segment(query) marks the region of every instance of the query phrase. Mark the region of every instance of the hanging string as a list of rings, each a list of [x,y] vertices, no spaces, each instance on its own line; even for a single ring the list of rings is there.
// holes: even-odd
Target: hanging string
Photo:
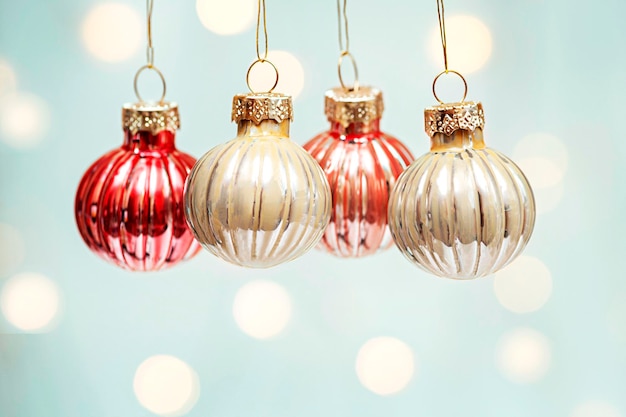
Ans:
[[[338,35],[340,52],[349,52],[349,41],[348,20],[346,12],[347,0],[343,0],[343,11],[341,5],[341,0],[337,0],[338,26]],[[343,42],[343,33],[345,33],[346,45],[344,49]],[[342,25],[342,19],[343,21],[343,28]]]
[[[256,47],[257,59],[261,62],[266,61],[268,52],[268,41],[266,13],[266,9],[265,0],[258,0],[257,22],[256,31]],[[259,36],[261,21],[262,19],[263,25],[264,47],[264,51],[263,56],[261,56],[260,49]]]
[[[146,21],[147,35],[147,45],[146,54],[147,64],[139,68],[134,77],[134,89],[136,96],[140,102],[144,102],[138,90],[138,83],[139,75],[146,69],[154,71],[157,73],[161,80],[163,89],[159,104],[163,105],[166,92],[166,83],[163,75],[159,69],[154,64],[154,50],[152,40],[152,22],[153,0],[146,0],[146,15],[147,23]]]
[[[460,77],[464,85],[464,93],[460,102],[463,103],[467,95],[468,87],[465,78],[458,71],[450,70],[448,66],[447,45],[445,21],[445,15],[444,0],[437,0],[437,10],[438,14],[439,28],[444,60],[444,71],[440,72],[435,78],[433,82],[432,89],[433,95],[440,104],[444,104],[443,100],[440,100],[436,92],[436,84],[440,77],[445,74],[452,73]]]
[[[154,66],[154,51],[152,43],[152,30],[151,25],[153,5],[153,0],[147,0],[146,6],[147,10],[146,9],[147,15],[147,39],[148,43],[147,48],[147,64],[150,69]]]
[[[272,67],[275,73],[275,81],[273,85],[266,93],[271,93],[277,86],[279,79],[279,74],[275,65],[267,59],[268,53],[268,39],[267,28],[266,9],[265,0],[258,0],[257,7],[256,43],[256,51],[257,59],[252,63],[248,69],[246,77],[246,82],[249,89],[252,93],[258,93],[250,86],[250,74],[253,67],[257,64],[267,63]],[[260,36],[261,22],[263,27],[263,31],[264,45],[263,52],[261,55]]]
[[[442,44],[444,63],[445,72],[447,73],[449,71],[448,67],[447,46],[446,34],[445,21],[445,13],[444,4],[443,0],[437,0],[440,36]]]
[[[356,62],[349,50],[350,38],[349,40],[348,20],[346,10],[347,4],[347,0],[337,0],[338,30],[338,35],[340,54],[338,62],[338,74],[340,83],[344,91],[359,91],[358,70]],[[347,87],[344,82],[342,74],[342,64],[345,57],[349,58],[352,64],[354,72],[354,81],[352,87]],[[345,37],[345,48],[343,41]]]

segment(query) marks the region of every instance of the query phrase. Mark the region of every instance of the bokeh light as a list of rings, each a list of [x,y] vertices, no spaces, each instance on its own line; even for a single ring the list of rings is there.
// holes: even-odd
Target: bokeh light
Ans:
[[[17,77],[14,70],[5,59],[0,59],[0,98],[5,95],[16,92],[17,87]]]
[[[101,3],[91,9],[82,23],[82,39],[87,51],[99,60],[112,63],[123,61],[134,55],[140,48],[145,22],[137,11],[125,4],[117,3]]]
[[[0,223],[0,276],[10,273],[22,263],[25,257],[25,244],[22,235],[18,229],[8,224]]]
[[[8,145],[17,149],[27,149],[35,147],[40,143],[48,132],[51,118],[48,104],[41,98],[35,94],[20,92],[4,96],[0,101],[0,129],[2,140]]]
[[[148,358],[139,365],[134,376],[133,387],[135,394],[140,404],[153,413],[164,416],[177,416],[184,415],[192,409],[199,397],[200,388],[198,375],[188,364],[176,357],[168,355],[156,355]]]
[[[527,177],[533,189],[536,199],[537,213],[545,213],[557,207],[564,193],[563,186],[563,180],[567,170],[569,157],[567,149],[561,140],[553,135],[539,132],[528,135],[519,141],[513,151],[513,158]]]
[[[621,413],[612,405],[604,402],[596,401],[588,401],[576,406],[572,412],[568,417],[622,417]]]
[[[203,26],[209,30],[219,35],[232,35],[240,33],[250,28],[256,16],[256,2],[253,0],[230,0],[226,1],[220,0],[196,0],[196,12]]]
[[[461,15],[446,17],[446,30],[448,65],[449,69],[458,71],[465,75],[476,71],[484,67],[492,53],[492,36],[487,26],[480,20],[473,16]],[[443,68],[444,64],[440,33],[438,25],[432,30],[429,40],[429,45],[430,55],[437,68]]]
[[[497,298],[502,306],[511,311],[518,313],[526,313],[535,311],[539,309],[546,303],[550,296],[552,289],[552,279],[550,271],[543,262],[536,258],[523,255],[518,257],[515,261],[495,274],[494,285],[494,291]]]
[[[303,67],[299,60],[292,54],[288,52],[279,50],[272,50],[268,52],[268,60],[272,62],[276,67],[279,73],[279,81],[277,86],[274,91],[280,93],[291,95],[294,99],[298,97],[304,88],[305,80],[305,75]],[[274,84],[276,75],[274,70],[271,65],[259,63],[255,65],[250,74],[250,84],[255,91],[267,91]]]
[[[233,314],[238,327],[245,333],[254,338],[265,339],[272,337],[280,333],[286,326],[291,316],[292,303],[289,295],[283,287],[273,282],[258,280],[246,284],[238,290],[233,303]]]
[[[504,335],[499,342],[496,348],[496,364],[501,373],[508,379],[513,382],[523,384],[532,383],[541,379],[549,369],[551,360],[551,351],[549,342],[545,336],[534,329],[526,328],[518,328]]]
[[[60,293],[55,283],[48,278],[41,274],[28,272],[15,275],[4,284],[0,298],[0,306],[3,314],[8,322],[18,329],[29,332],[41,332],[50,330],[56,322],[60,308]]]
[[[380,395],[388,395],[396,393],[404,389],[413,377],[415,364],[413,353],[409,347],[403,341],[390,337],[379,337],[368,340],[360,349],[356,359],[356,373],[361,383],[369,390]]]

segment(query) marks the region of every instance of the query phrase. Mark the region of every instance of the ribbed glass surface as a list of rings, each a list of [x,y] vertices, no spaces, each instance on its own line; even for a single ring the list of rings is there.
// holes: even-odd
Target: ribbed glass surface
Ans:
[[[399,178],[390,196],[389,211],[390,229],[397,246],[408,259],[427,271],[439,276],[460,279],[470,279],[491,274],[508,264],[523,250],[531,236],[535,220],[535,205],[532,191],[523,173],[509,158],[494,150],[484,147],[481,134],[478,129],[471,134],[465,131],[458,131],[444,141],[457,145],[470,144],[470,146],[446,147],[442,138],[434,138],[432,147],[440,150],[426,154],[415,161]]]
[[[293,259],[303,254],[318,243],[329,221],[331,200],[330,191],[324,173],[317,162],[301,147],[289,139],[289,120],[279,123],[269,120],[256,125],[249,121],[240,121],[238,129],[238,137],[214,148],[197,161],[186,184],[185,201],[187,219],[198,241],[211,253],[233,264],[257,268],[271,267]]]
[[[147,132],[132,133],[126,130],[124,145],[102,156],[87,170],[80,182],[75,199],[75,217],[81,236],[90,249],[106,260],[126,269],[137,271],[153,271],[168,267],[197,253],[200,248],[185,222],[183,204],[183,189],[185,180],[195,160],[192,156],[176,150],[174,144],[175,136],[173,132],[163,131],[154,135]]]
[[[352,124],[345,129],[340,123],[334,122],[329,130],[318,135],[303,146],[319,163],[325,171],[331,190],[333,203],[330,221],[319,246],[334,255],[345,257],[359,257],[373,254],[380,250],[389,248],[393,242],[387,224],[387,209],[389,193],[397,178],[414,158],[406,146],[395,138],[380,131],[379,118],[368,124]]]

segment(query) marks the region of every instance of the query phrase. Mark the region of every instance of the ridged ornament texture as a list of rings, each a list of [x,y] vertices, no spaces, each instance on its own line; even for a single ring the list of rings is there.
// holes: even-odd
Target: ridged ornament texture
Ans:
[[[340,132],[336,123],[335,127],[318,135],[303,146],[319,163],[326,173],[332,195],[332,208],[330,222],[319,245],[321,249],[340,257],[361,257],[374,254],[389,247],[394,244],[387,223],[387,210],[389,194],[397,178],[414,159],[407,147],[395,138],[382,132],[378,128],[362,133],[358,132],[350,133]],[[373,123],[378,126],[378,120]]]
[[[241,266],[256,268],[268,268],[297,258],[317,244],[329,220],[331,199],[327,181],[321,168],[309,154],[287,137],[276,136],[266,132],[258,136],[251,137],[243,135],[214,148],[198,160],[188,179],[185,194],[186,215],[190,226],[199,242],[211,253],[231,263]],[[263,131],[265,125],[277,124],[272,121],[265,121],[251,130]]]
[[[423,269],[438,276],[459,279],[470,279],[494,273],[508,264],[523,250],[531,236],[535,220],[535,205],[532,190],[520,169],[506,156],[490,148],[474,149],[468,149],[428,153],[416,160],[399,178],[391,194],[389,206],[390,229],[398,247],[407,258]]]
[[[131,133],[127,129],[124,145],[104,155],[90,166],[80,181],[75,200],[75,217],[80,234],[90,249],[104,259],[122,268],[134,271],[154,271],[169,267],[196,254],[200,248],[187,226],[184,215],[183,196],[184,182],[195,161],[193,157],[175,149],[175,133],[166,130],[153,134],[146,132]]]

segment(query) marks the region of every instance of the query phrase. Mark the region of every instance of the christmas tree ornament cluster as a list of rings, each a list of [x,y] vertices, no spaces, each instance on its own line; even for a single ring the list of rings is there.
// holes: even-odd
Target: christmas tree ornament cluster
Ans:
[[[256,36],[257,59],[249,66],[246,79],[250,93],[233,96],[231,119],[237,124],[236,137],[209,150],[198,160],[176,148],[175,140],[180,121],[177,104],[165,101],[166,84],[162,74],[155,66],[151,35],[152,0],[147,0],[148,62],[136,72],[134,88],[139,101],[122,106],[122,122],[124,137],[122,146],[104,155],[90,166],[80,181],[75,200],[75,217],[81,237],[93,252],[119,267],[134,271],[157,271],[192,257],[202,248],[227,262],[249,268],[270,268],[295,259],[316,246],[337,257],[356,258],[372,255],[395,244],[409,261],[428,273],[451,279],[473,279],[494,273],[513,261],[528,244],[535,224],[535,204],[532,190],[522,171],[507,156],[484,145],[485,116],[481,102],[466,101],[467,83],[462,74],[448,68],[443,0],[437,0],[445,69],[433,81],[433,93],[439,104],[424,109],[425,129],[430,141],[430,151],[416,160],[405,144],[380,129],[384,105],[380,89],[359,85],[357,64],[349,49],[346,0],[337,0],[340,54],[338,64],[339,86],[325,92],[324,111],[330,126],[301,147],[289,137],[294,105],[290,96],[274,92],[279,80],[279,70],[266,58],[268,49],[265,0],[258,0]],[[143,70],[154,70],[164,84],[160,101],[146,103],[139,94],[136,81]],[[445,103],[437,96],[436,85],[442,75],[459,75],[466,89],[460,102]],[[256,65],[269,65],[277,75],[272,87],[259,93],[250,86],[250,73]],[[343,82],[342,67],[343,58],[349,58],[354,70],[354,83],[349,87]],[[260,33],[264,38],[264,54],[260,47]]]

